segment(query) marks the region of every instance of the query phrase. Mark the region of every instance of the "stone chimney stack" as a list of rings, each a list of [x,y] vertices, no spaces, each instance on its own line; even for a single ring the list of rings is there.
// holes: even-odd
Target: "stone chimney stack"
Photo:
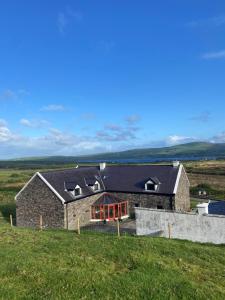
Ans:
[[[103,171],[106,167],[106,162],[101,162],[99,166],[100,166],[100,171]]]
[[[177,167],[179,167],[180,163],[179,161],[173,161],[172,164],[174,168]]]

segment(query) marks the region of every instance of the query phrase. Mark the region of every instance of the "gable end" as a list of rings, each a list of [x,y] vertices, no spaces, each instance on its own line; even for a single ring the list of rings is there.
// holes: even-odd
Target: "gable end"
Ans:
[[[15,200],[17,200],[17,198],[27,187],[33,180],[37,175],[48,187],[60,200],[64,205],[65,201],[59,194],[51,185],[39,172],[36,172],[31,178],[18,193],[15,197]]]

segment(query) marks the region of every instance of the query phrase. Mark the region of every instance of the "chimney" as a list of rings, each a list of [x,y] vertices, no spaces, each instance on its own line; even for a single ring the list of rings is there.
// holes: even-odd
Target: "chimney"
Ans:
[[[198,214],[201,215],[208,214],[208,204],[210,203],[202,203],[197,205]]]
[[[100,166],[100,171],[103,171],[106,167],[106,162],[101,162],[99,166]]]
[[[172,164],[174,168],[177,167],[179,167],[180,163],[179,161],[173,161]]]

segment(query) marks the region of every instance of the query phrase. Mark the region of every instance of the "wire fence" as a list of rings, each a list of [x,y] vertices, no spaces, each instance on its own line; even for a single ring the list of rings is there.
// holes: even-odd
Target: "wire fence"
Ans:
[[[96,222],[91,222],[86,225],[80,227],[80,232],[86,232],[91,231],[105,233],[111,234],[115,234],[119,236],[124,235],[128,235],[126,234],[132,235],[136,234],[136,226],[135,221],[130,219],[123,220],[115,219],[117,220],[106,222],[102,221]],[[78,230],[78,225],[77,228]]]
[[[15,226],[16,224],[16,218],[11,214],[8,216],[0,216],[0,224],[5,224],[9,223],[11,227]]]
[[[110,234],[117,235],[118,237],[124,235],[135,235],[136,233],[136,227],[135,220],[131,219],[124,219],[126,220],[117,219],[110,221],[89,222],[89,223],[84,225],[81,221],[81,219],[77,218],[75,222],[74,221],[72,225],[68,226],[68,230],[72,230],[74,231],[79,235],[83,233],[94,232]],[[10,225],[11,227],[16,226],[16,217],[12,214],[11,214],[7,216],[0,216],[0,226],[2,226],[6,224]],[[40,215],[38,219],[32,227],[37,229],[41,231],[48,229],[52,229],[51,228],[44,219],[42,215]]]

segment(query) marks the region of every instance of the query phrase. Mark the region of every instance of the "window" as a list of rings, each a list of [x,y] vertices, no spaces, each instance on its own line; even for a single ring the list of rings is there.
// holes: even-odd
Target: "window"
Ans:
[[[154,192],[158,191],[158,188],[161,183],[160,182],[158,178],[154,177],[152,178],[150,178],[145,184],[145,190],[148,191],[154,191]]]
[[[100,186],[98,182],[96,181],[92,188],[93,188],[94,191],[96,191],[100,190]]]
[[[150,190],[155,190],[155,184],[153,183],[147,183],[146,186],[147,188],[145,189]]]
[[[139,203],[135,203],[134,206],[135,207],[139,207],[141,205]]]
[[[75,197],[81,195],[81,189],[78,185],[74,190],[74,195]]]
[[[149,180],[150,181],[146,182],[145,186],[145,190],[150,191],[156,191],[157,187],[157,183],[156,185],[153,181]]]
[[[126,201],[127,202],[117,203],[108,204],[94,205],[92,207],[92,220],[98,220],[96,221],[105,220],[109,221],[112,220],[119,219],[124,217],[128,217],[128,202]]]
[[[163,206],[161,205],[157,205],[157,209],[163,209]]]

